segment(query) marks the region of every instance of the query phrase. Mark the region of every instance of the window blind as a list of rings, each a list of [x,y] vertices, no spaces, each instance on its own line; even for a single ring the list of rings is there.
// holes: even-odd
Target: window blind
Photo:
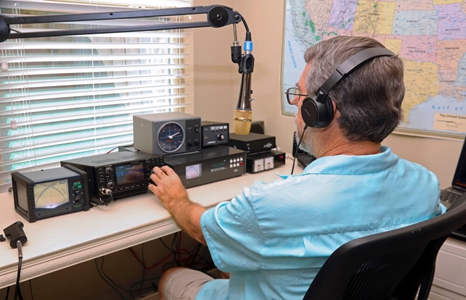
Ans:
[[[61,160],[109,152],[120,146],[133,145],[132,115],[184,110],[190,106],[187,85],[186,73],[188,50],[185,42],[189,31],[175,30],[154,31],[8,40],[0,44],[2,69],[0,73],[0,192],[6,191],[11,183],[11,172],[18,170],[26,171],[58,167]],[[1,0],[0,5],[0,15],[14,16],[83,13],[113,11],[126,11],[136,6],[150,9],[190,6],[190,1],[174,0],[150,1],[164,5],[158,7],[143,5],[135,5],[134,1],[120,2],[100,0],[105,6],[89,5],[90,1],[25,1]],[[18,25],[10,27],[23,33],[38,30],[55,30],[144,25],[163,22],[182,22],[182,16],[153,18],[59,23],[51,24]]]

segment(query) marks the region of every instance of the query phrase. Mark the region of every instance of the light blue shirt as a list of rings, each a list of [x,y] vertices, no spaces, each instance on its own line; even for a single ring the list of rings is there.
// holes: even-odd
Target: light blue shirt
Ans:
[[[305,168],[302,174],[285,176],[269,184],[257,182],[230,201],[220,203],[214,208],[205,212],[201,218],[201,227],[215,265],[222,271],[231,272],[230,280],[213,280],[204,285],[196,299],[269,299],[302,299],[310,284],[329,255],[341,245],[356,238],[401,227],[425,220],[444,212],[445,208],[439,201],[440,186],[437,177],[431,172],[419,165],[400,158],[387,147],[382,147],[382,154],[355,156],[340,155],[319,158]]]

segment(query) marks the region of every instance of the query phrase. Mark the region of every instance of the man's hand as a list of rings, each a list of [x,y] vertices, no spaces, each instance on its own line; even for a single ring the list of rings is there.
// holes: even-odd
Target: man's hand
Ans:
[[[201,215],[205,212],[205,208],[189,200],[188,194],[179,177],[169,166],[163,166],[162,168],[156,167],[153,168],[153,174],[150,175],[150,179],[156,184],[149,184],[149,190],[157,196],[157,197],[167,209],[180,228],[192,237],[205,245],[206,243],[200,224]]]
[[[171,168],[167,166],[163,166],[162,168],[156,167],[153,168],[153,174],[150,175],[150,179],[156,184],[149,184],[149,190],[156,195],[159,200],[163,203],[166,208],[170,211],[170,207],[175,204],[176,204],[177,200],[189,200],[188,195],[186,190],[182,184],[180,178]]]

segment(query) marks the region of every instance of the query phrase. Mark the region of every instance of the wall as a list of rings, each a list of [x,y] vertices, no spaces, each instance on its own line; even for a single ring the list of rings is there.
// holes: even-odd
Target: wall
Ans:
[[[265,134],[276,136],[276,143],[282,151],[291,152],[292,144],[292,135],[294,131],[294,118],[281,115],[281,101],[283,93],[281,86],[281,69],[283,28],[285,1],[275,0],[261,0],[247,1],[243,0],[217,1],[195,1],[194,5],[205,5],[220,4],[229,6],[241,13],[249,25],[254,45],[255,68],[252,77],[253,99],[253,120],[265,120]],[[205,46],[197,42],[206,40],[205,35],[200,36],[199,32],[195,32],[195,78],[195,113],[204,119],[206,117],[232,123],[234,110],[238,96],[240,77],[237,73],[232,75],[228,73],[230,69],[227,64],[232,64],[223,52],[227,52],[232,41],[231,33],[227,31],[227,36],[215,36],[215,40],[219,37],[217,49],[207,51]],[[384,145],[391,147],[398,155],[423,165],[434,172],[439,177],[442,189],[449,186],[451,182],[463,141],[459,140],[445,140],[433,138],[422,138],[393,134],[384,141]],[[211,82],[205,73],[213,69],[211,59],[214,55],[218,72],[214,75],[210,74]],[[244,36],[239,34],[238,38],[243,42]],[[211,34],[211,30],[205,33]]]
[[[239,89],[237,86],[240,82],[240,76],[237,72],[237,65],[231,62],[231,56],[230,47],[233,42],[233,29],[232,25],[220,28],[200,28],[192,30],[193,42],[193,51],[194,61],[193,65],[194,77],[194,114],[200,116],[202,120],[206,121],[231,122],[230,126],[233,127],[233,116]],[[229,1],[193,0],[193,6],[203,6],[219,4],[234,8],[233,1]],[[238,27],[238,39],[244,40],[244,30],[242,24]]]

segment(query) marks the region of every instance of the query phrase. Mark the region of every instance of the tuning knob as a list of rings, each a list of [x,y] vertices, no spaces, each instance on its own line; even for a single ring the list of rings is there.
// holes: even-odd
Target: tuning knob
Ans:
[[[105,169],[105,173],[108,174],[112,174],[113,172],[113,168],[112,167],[108,167]]]

